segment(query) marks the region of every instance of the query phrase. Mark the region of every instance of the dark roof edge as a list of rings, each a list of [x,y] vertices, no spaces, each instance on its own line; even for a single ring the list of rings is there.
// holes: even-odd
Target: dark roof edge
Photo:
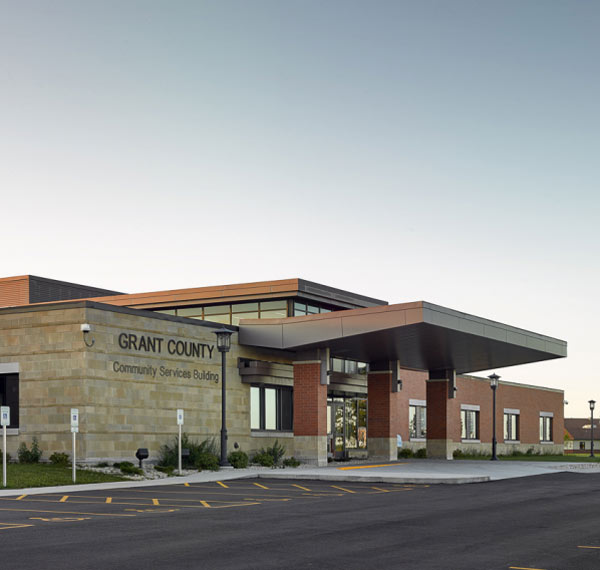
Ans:
[[[20,306],[0,308],[0,315],[5,314],[13,314],[46,311],[83,308],[100,310],[168,321],[215,329],[218,328],[225,328],[234,332],[238,332],[240,328],[234,325],[230,325],[171,315],[140,309],[136,309],[112,305],[94,301],[85,300],[81,301],[69,301]]]
[[[33,275],[26,275],[31,279],[35,280],[53,284],[64,285],[72,287],[82,288],[98,292],[103,294],[103,296],[110,295],[121,295],[126,293],[119,292],[112,290],[107,289],[94,286],[60,280],[44,277]]]
[[[358,307],[365,307],[386,305],[390,304],[387,301],[373,298],[355,293],[299,278],[298,279],[298,289],[299,293],[306,293],[323,297],[325,299],[329,299],[333,301],[340,301],[352,304]]]
[[[560,345],[566,349],[568,345],[566,341],[517,327],[496,321],[466,313],[428,302],[423,301],[423,309],[427,309],[448,315],[454,317],[472,321],[483,325],[494,326],[506,331],[535,338]],[[437,324],[425,319],[425,313],[423,321],[429,324]]]

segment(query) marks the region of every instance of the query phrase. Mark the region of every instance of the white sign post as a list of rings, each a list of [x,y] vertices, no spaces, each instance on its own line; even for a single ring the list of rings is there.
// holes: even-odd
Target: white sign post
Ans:
[[[7,427],[10,423],[10,408],[7,406],[2,406],[0,409],[0,424],[3,430],[3,445],[2,450],[3,462],[3,486],[6,487],[7,485],[7,442],[6,438],[7,434]]]
[[[178,448],[178,459],[179,475],[182,476],[182,427],[184,423],[184,409],[177,409],[177,423],[179,431]]]
[[[72,479],[74,484],[76,481],[76,433],[78,433],[79,421],[79,412],[77,408],[73,408],[70,415],[72,438]]]

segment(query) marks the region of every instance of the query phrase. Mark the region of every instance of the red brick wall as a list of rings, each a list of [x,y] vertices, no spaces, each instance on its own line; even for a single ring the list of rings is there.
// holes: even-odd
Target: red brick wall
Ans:
[[[28,276],[23,276],[21,277],[0,279],[0,307],[24,305],[29,304],[29,280]]]
[[[368,437],[386,438],[395,437],[399,433],[401,416],[400,411],[402,410],[400,392],[392,392],[392,374],[391,373],[374,373],[368,375]]]
[[[316,362],[294,364],[294,390],[293,394],[294,416],[294,436],[327,436],[327,386],[320,383],[320,363]]]
[[[503,408],[520,409],[520,443],[539,444],[539,419],[541,411],[554,413],[553,424],[553,442],[559,444],[563,442],[564,426],[564,393],[532,387],[503,384],[501,380],[496,393],[496,413],[497,429],[496,436],[499,443],[504,443],[503,414]],[[461,404],[471,404],[480,405],[480,438],[482,442],[491,442],[492,436],[492,391],[488,381],[470,377],[457,377],[457,401]]]

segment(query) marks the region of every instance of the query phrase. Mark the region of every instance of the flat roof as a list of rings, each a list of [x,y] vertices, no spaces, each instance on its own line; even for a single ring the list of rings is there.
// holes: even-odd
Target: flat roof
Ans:
[[[370,362],[396,360],[404,367],[425,370],[454,369],[458,374],[566,357],[568,345],[565,341],[422,301],[349,310],[309,316],[267,320],[241,320],[239,344],[298,351],[319,348],[330,348],[332,355]]]
[[[94,300],[115,305],[149,309],[157,309],[171,307],[182,307],[195,304],[222,303],[263,299],[286,298],[300,296],[306,299],[330,304],[347,308],[351,308],[387,305],[385,301],[354,293],[298,278],[289,279],[192,288],[107,296],[94,298]]]

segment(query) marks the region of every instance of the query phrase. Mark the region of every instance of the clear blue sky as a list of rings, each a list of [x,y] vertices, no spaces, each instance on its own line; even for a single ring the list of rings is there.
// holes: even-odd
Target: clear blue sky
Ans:
[[[0,160],[2,276],[28,273],[133,292],[298,276],[395,302],[425,300],[569,341],[569,359],[497,371],[505,379],[566,389],[566,416],[588,414],[587,399],[600,399],[597,345],[599,263],[600,3],[593,1],[263,1],[0,1]]]

